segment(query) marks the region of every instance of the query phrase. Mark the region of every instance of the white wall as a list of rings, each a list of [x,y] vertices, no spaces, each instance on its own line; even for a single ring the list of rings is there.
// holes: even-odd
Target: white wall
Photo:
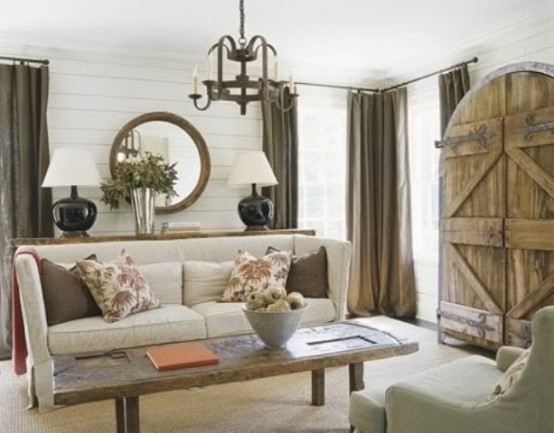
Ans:
[[[194,66],[192,62],[168,60],[168,56],[150,52],[106,54],[112,49],[108,46],[98,47],[88,52],[69,49],[53,49],[17,44],[0,41],[0,51],[4,55],[15,55],[50,59],[50,94],[48,116],[51,150],[62,147],[85,148],[92,153],[103,177],[109,178],[109,152],[115,135],[126,122],[143,113],[154,111],[166,111],[176,113],[189,121],[200,131],[207,143],[211,159],[211,172],[208,185],[199,200],[188,209],[175,214],[155,216],[157,230],[163,221],[197,221],[203,229],[243,228],[236,210],[237,202],[249,193],[249,188],[230,188],[224,185],[236,151],[261,149],[261,126],[259,104],[250,103],[247,116],[240,116],[238,104],[224,102],[216,103],[205,112],[196,110],[187,96],[191,91],[191,76]],[[133,233],[134,227],[129,205],[125,204],[119,211],[111,211],[100,201],[101,193],[100,188],[79,188],[80,194],[95,201],[100,212],[90,234]],[[69,189],[53,188],[54,200],[69,195]],[[181,58],[176,53],[172,58]]]
[[[437,53],[427,71],[441,68],[450,64],[477,56],[480,62],[469,65],[472,84],[476,83],[487,74],[509,64],[526,61],[534,61],[554,64],[554,6],[532,13],[515,22],[510,23],[501,28],[492,29],[486,34],[476,35],[467,41],[461,41],[458,52]],[[409,107],[410,147],[412,162],[417,159],[423,148],[434,148],[432,139],[428,136],[435,134],[434,140],[439,138],[439,116],[438,85],[436,79],[428,79],[408,86]],[[428,234],[418,240],[414,238],[414,247],[416,263],[416,276],[418,291],[418,318],[435,322],[438,302],[438,248],[435,236]],[[418,209],[424,197],[418,194],[418,185],[413,185],[412,201],[414,210]],[[426,161],[438,161],[438,151],[425,149],[431,157]],[[414,231],[419,230],[422,223],[417,221],[418,216],[414,215]],[[431,130],[430,134],[421,133],[421,129],[427,127]],[[432,170],[432,164],[428,162],[425,170]],[[436,117],[429,119],[429,115],[434,113]],[[401,82],[405,77],[397,77]]]

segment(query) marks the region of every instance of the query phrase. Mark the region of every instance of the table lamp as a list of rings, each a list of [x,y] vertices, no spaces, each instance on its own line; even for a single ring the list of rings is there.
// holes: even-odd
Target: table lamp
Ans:
[[[97,214],[97,206],[91,201],[78,195],[77,186],[99,186],[102,180],[97,167],[91,154],[87,151],[72,149],[56,149],[50,163],[41,187],[50,187],[71,186],[71,195],[56,202],[52,205],[53,218],[56,225],[63,232],[62,237],[84,237],[88,236],[87,232],[95,222]]]
[[[243,198],[238,205],[238,211],[241,221],[247,226],[245,231],[268,230],[267,225],[273,216],[273,204],[270,199],[259,194],[256,189],[257,185],[264,186],[274,185],[278,184],[274,174],[263,151],[253,151],[251,152],[236,153],[234,161],[228,180],[227,185],[246,185],[251,184],[252,188],[252,192],[250,196]]]

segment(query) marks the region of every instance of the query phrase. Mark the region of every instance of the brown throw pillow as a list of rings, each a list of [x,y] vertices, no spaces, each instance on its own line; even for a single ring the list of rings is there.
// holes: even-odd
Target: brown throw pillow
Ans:
[[[41,282],[45,307],[47,322],[49,326],[82,318],[101,315],[101,312],[94,300],[87,287],[81,279],[80,275],[75,266],[68,269],[47,259],[41,259]],[[96,255],[91,255],[85,259],[96,259]]]
[[[298,256],[294,255],[292,257],[291,266],[286,283],[286,289],[288,293],[293,292],[300,292],[304,297],[311,298],[327,298],[329,289],[327,270],[328,270],[326,249],[323,245],[319,249]],[[267,252],[279,251],[272,247],[268,247]]]
[[[126,250],[122,250],[119,258],[111,262],[101,262],[94,260],[83,260],[77,262],[77,267],[83,279],[101,310],[105,321],[112,322],[121,320],[131,314],[141,311],[159,307],[160,302],[151,290],[148,283]]]

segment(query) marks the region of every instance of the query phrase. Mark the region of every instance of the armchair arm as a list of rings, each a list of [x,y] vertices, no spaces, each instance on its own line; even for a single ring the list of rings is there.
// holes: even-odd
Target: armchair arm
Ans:
[[[511,346],[502,346],[498,351],[496,357],[497,367],[500,371],[505,372],[511,365],[525,350],[519,347]]]

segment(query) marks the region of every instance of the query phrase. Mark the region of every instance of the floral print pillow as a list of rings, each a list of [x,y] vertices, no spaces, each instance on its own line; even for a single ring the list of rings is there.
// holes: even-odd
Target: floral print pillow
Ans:
[[[496,384],[494,390],[489,396],[489,401],[493,401],[510,390],[519,379],[523,371],[526,366],[530,353],[530,349],[523,352],[510,366],[500,378]]]
[[[226,302],[245,302],[249,293],[265,289],[269,286],[285,287],[291,263],[291,251],[275,251],[261,258],[257,258],[245,251],[239,249],[231,275],[223,294],[221,301]]]
[[[79,274],[89,289],[95,301],[102,312],[104,319],[109,322],[121,320],[131,314],[141,311],[159,307],[160,303],[158,299],[153,293],[148,283],[140,271],[135,265],[130,255],[124,249],[120,252],[120,257],[112,262],[102,262],[95,260],[81,260],[76,263]]]

